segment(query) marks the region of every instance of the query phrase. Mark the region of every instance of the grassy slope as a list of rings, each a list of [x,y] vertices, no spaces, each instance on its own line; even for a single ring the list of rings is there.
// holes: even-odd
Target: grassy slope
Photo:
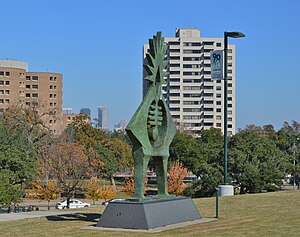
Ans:
[[[300,230],[299,220],[300,218],[300,191],[281,191],[283,192],[247,195],[242,195],[231,197],[224,197],[220,198],[219,218],[217,221],[189,226],[183,228],[166,231],[159,233],[150,233],[117,232],[86,230],[81,230],[80,227],[92,225],[97,223],[99,215],[103,211],[103,207],[94,207],[78,211],[82,214],[58,217],[54,217],[30,219],[10,222],[0,222],[0,236],[83,236],[103,236],[107,237],[112,236],[168,236],[172,237],[177,236],[299,236]],[[194,201],[203,217],[215,217],[215,198],[194,199]]]

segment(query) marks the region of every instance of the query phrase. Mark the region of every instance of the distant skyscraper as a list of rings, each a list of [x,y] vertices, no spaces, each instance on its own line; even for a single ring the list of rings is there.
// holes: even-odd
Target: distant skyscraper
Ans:
[[[88,108],[81,108],[80,110],[80,114],[81,113],[88,115],[91,119],[91,110]]]
[[[98,116],[99,128],[103,130],[108,130],[108,113],[109,107],[107,106],[101,106],[97,107],[98,109]]]
[[[127,125],[127,124],[126,120],[121,120],[119,123],[114,126],[114,130],[117,131],[124,131]]]

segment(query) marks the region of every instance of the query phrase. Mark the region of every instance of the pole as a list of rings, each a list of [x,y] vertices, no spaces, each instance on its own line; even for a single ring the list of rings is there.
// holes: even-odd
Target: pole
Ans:
[[[228,32],[224,32],[224,183],[225,185],[228,184],[227,177],[227,149],[228,127],[227,123],[228,123],[227,119],[228,113],[227,108],[228,110],[228,82],[227,73],[228,53]]]
[[[293,174],[293,190],[295,190],[295,184],[296,186],[295,181],[295,153],[296,147],[294,143],[293,149],[294,147],[293,152],[293,159],[294,157],[293,164],[293,169],[294,167]]]
[[[219,208],[219,204],[218,200],[219,196],[219,188],[214,189],[216,190],[216,218],[218,218]]]

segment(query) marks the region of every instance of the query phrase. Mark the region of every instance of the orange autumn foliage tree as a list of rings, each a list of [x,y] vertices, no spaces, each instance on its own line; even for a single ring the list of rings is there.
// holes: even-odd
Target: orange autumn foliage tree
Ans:
[[[91,178],[91,180],[87,182],[86,191],[86,198],[92,200],[94,206],[96,200],[97,201],[100,199],[104,199],[105,201],[114,197],[116,193],[114,187],[112,186],[108,186],[104,185],[102,188],[101,185],[97,178]]]
[[[187,176],[188,172],[187,168],[184,167],[182,163],[183,162],[176,162],[171,164],[169,169],[168,184],[168,191],[170,194],[181,195],[182,195],[184,190],[186,187],[187,186],[183,183],[183,179]]]
[[[105,200],[106,201],[108,199],[110,199],[114,197],[116,193],[115,188],[112,186],[111,185],[107,186],[101,187],[100,192],[100,198]]]
[[[95,205],[95,201],[97,201],[101,198],[100,194],[101,188],[100,183],[97,178],[92,178],[87,182],[86,187],[86,198],[93,201],[93,205]]]
[[[37,182],[32,185],[32,188],[26,191],[26,197],[31,198],[43,200],[46,200],[48,203],[48,210],[50,210],[50,201],[55,199],[59,197],[58,196],[60,192],[60,188],[57,186],[56,181],[52,180],[49,180],[44,183],[44,184],[41,182]]]
[[[122,188],[123,189],[121,190],[130,196],[134,196],[134,170],[133,168],[130,176],[131,177],[126,178],[125,182]],[[148,183],[148,178],[146,178],[145,182],[144,191],[146,191],[146,187]]]

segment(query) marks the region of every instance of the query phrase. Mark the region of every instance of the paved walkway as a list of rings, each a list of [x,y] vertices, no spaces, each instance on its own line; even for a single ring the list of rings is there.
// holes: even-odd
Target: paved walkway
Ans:
[[[40,217],[53,216],[61,215],[78,213],[78,210],[74,210],[74,211],[37,211],[29,212],[11,213],[5,213],[0,214],[0,222],[6,221],[21,220],[21,219],[34,218]]]

